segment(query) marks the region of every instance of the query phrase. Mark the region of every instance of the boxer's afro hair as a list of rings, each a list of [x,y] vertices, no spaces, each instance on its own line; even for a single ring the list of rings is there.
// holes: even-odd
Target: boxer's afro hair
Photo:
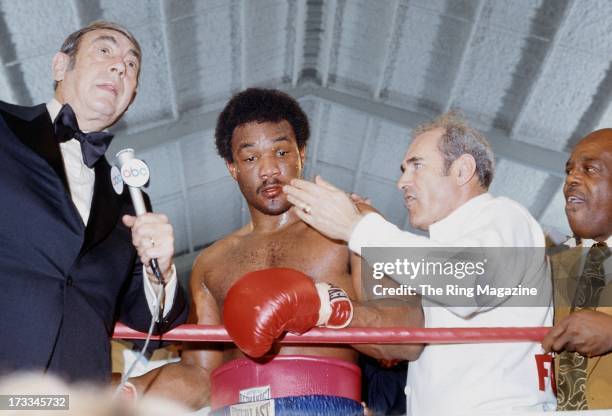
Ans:
[[[250,122],[271,122],[276,123],[285,120],[291,125],[294,131],[299,149],[303,149],[309,137],[310,131],[307,117],[295,99],[283,92],[273,89],[249,88],[233,96],[218,117],[215,133],[215,140],[218,154],[229,162],[233,162],[231,143],[233,132],[237,127]]]

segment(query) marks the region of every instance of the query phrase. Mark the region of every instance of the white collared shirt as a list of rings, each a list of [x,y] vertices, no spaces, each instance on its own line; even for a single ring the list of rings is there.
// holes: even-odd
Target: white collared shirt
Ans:
[[[543,353],[539,343],[492,343],[447,345],[433,344],[426,346],[419,359],[409,365],[406,389],[407,399],[407,414],[412,415],[444,415],[488,413],[517,410],[547,410],[556,408],[556,401],[548,378],[544,392],[540,391],[535,355]],[[539,225],[523,206],[507,198],[495,198],[486,193],[471,199],[442,220],[430,226],[430,238],[403,231],[377,214],[368,214],[355,226],[348,244],[351,250],[360,253],[362,247],[544,247],[544,235]],[[423,299],[425,327],[528,327],[552,325],[552,303],[547,307],[497,307],[472,314],[458,313],[457,308],[431,306],[427,299]],[[544,293],[548,298],[551,303],[552,293]]]
[[[81,149],[79,141],[74,138],[60,143],[60,148],[64,162],[65,170],[72,199],[85,225],[88,221],[93,194],[95,175],[94,169],[84,165]],[[47,109],[53,121],[56,118],[62,106],[57,100],[53,99],[47,104]]]
[[[60,147],[72,200],[76,207],[82,219],[84,224],[88,223],[91,208],[95,179],[95,170],[85,165],[82,155],[80,142],[74,138],[65,142],[60,143]],[[169,312],[172,306],[177,284],[176,271],[174,265],[172,267],[172,274],[168,282],[165,286],[164,316]],[[159,285],[151,283],[147,276],[146,268],[143,265],[143,274],[145,294],[151,313],[153,313],[155,304],[156,294],[159,290]],[[54,98],[46,105],[52,121],[56,118],[63,105]]]

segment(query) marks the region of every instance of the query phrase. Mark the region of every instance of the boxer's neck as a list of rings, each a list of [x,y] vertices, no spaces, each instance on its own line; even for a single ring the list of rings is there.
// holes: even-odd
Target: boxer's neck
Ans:
[[[251,217],[252,231],[260,233],[270,233],[279,231],[299,221],[301,221],[297,215],[290,209],[279,215],[269,215],[250,207]]]

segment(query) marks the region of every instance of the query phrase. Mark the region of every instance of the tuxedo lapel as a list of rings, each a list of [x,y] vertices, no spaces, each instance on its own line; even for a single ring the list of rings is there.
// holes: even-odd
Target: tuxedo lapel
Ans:
[[[119,209],[119,196],[116,195],[111,184],[110,172],[110,168],[105,158],[103,157],[94,165],[95,175],[94,189],[89,219],[85,232],[85,240],[81,252],[83,253],[104,239],[114,228],[118,221]]]
[[[59,144],[54,137],[52,122],[45,105],[42,104],[34,107],[23,107],[8,105],[0,107],[0,111],[4,112],[4,118],[10,130],[26,145],[46,161],[50,165],[62,182],[66,190],[69,192],[69,188]]]
[[[33,107],[24,107],[0,102],[0,111],[10,131],[50,165],[62,182],[66,191],[66,196],[70,201],[75,217],[79,219],[79,224],[83,224],[80,216],[70,197],[70,190],[59,144],[54,136],[52,121],[45,105],[43,104]],[[112,230],[118,221],[119,209],[119,198],[114,192],[110,178],[110,168],[105,158],[101,157],[94,167],[95,179],[91,208],[88,223],[85,229],[85,239],[81,250],[82,254],[105,238]]]

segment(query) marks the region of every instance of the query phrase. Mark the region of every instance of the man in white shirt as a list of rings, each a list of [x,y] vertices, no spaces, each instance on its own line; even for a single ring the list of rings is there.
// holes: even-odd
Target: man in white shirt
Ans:
[[[108,22],[98,21],[69,35],[52,62],[53,77],[56,82],[55,97],[46,105],[23,107],[0,102],[0,192],[3,204],[0,220],[0,280],[2,287],[0,294],[1,332],[4,346],[0,351],[0,373],[28,369],[50,371],[68,378],[107,381],[110,377],[110,354],[109,337],[118,318],[136,329],[148,330],[158,284],[149,265],[151,259],[157,258],[165,287],[167,303],[158,330],[164,331],[186,319],[187,309],[182,292],[178,290],[172,259],[174,251],[172,227],[164,215],[150,213],[136,217],[127,190],[117,196],[111,183],[109,164],[103,156],[113,135],[99,131],[115,124],[135,97],[141,61],[141,51],[138,42],[124,27]]]
[[[544,247],[544,236],[540,227],[523,206],[507,198],[495,198],[486,192],[493,178],[494,157],[486,139],[451,112],[418,129],[401,165],[402,174],[397,187],[402,191],[412,226],[429,231],[429,238],[401,230],[376,213],[360,214],[344,193],[318,178],[315,184],[297,179],[284,188],[298,215],[306,222],[330,237],[348,241],[350,248],[372,263],[363,247]],[[547,409],[553,407],[554,399],[549,384],[541,391],[535,356],[542,351],[536,343],[490,343],[467,345],[427,345],[420,358],[409,365],[406,390],[408,415],[470,414],[529,409]],[[546,326],[553,320],[550,304],[551,291],[545,272],[529,283],[540,289],[539,307],[498,307],[471,305],[452,307],[439,298],[433,299],[422,293],[426,327]],[[530,265],[517,265],[524,273],[508,273],[506,287],[515,287],[527,278],[527,269],[545,269],[544,252],[537,258],[533,257]]]
[[[557,372],[558,410],[584,410],[612,408],[612,298],[612,257],[610,250],[612,243],[612,129],[607,128],[590,133],[577,144],[566,165],[566,180],[564,186],[564,193],[566,200],[565,211],[574,237],[564,244],[570,249],[551,256],[551,261],[555,285],[555,326],[542,342],[545,349],[560,352],[556,357]]]

